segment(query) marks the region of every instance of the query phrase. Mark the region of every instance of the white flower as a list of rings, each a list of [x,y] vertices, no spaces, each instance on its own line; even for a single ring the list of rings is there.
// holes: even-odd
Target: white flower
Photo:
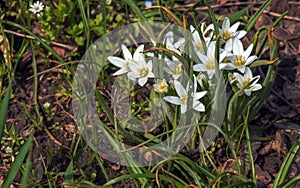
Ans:
[[[172,56],[172,60],[168,59],[170,58],[165,57],[165,61],[167,65],[163,67],[164,71],[165,71],[170,74],[172,75],[173,79],[175,79],[175,80],[179,78],[181,74],[182,70],[182,64],[176,57]]]
[[[260,76],[259,75],[254,77],[253,76],[250,68],[247,67],[245,71],[244,75],[242,75],[238,73],[233,73],[237,80],[238,81],[237,86],[239,89],[245,88],[244,89],[244,93],[248,96],[250,96],[252,91],[256,91],[261,89],[262,88],[261,84],[257,83],[260,78]],[[251,82],[252,82],[248,87],[244,88],[250,81]]]
[[[202,63],[194,65],[193,68],[194,71],[199,72],[207,72],[208,78],[211,79],[215,73],[215,66],[216,62],[215,53],[215,42],[211,42],[208,47],[206,55],[200,52],[196,52],[197,55]],[[221,51],[220,55],[219,56],[219,62],[216,63],[218,64],[224,59],[226,55],[226,51]]]
[[[150,8],[152,5],[152,0],[145,0],[145,6],[146,8]]]
[[[36,1],[35,3],[30,5],[29,11],[30,11],[35,14],[37,14],[37,16],[41,15],[39,14],[42,10],[43,12],[44,6],[40,1]]]
[[[243,30],[237,31],[238,28],[240,24],[240,22],[236,22],[235,24],[230,27],[230,21],[228,17],[225,17],[225,18],[222,24],[222,28],[220,29],[219,30],[223,42],[225,42],[225,48],[230,50],[231,51],[233,43],[233,41],[235,38],[240,39],[244,37],[247,33],[247,32]]]
[[[202,53],[205,53],[205,49],[208,45],[212,38],[213,34],[213,32],[212,32],[214,28],[212,24],[211,24],[205,28],[205,24],[204,21],[201,25],[200,29],[204,40],[203,42],[201,38],[200,37],[199,32],[191,25],[190,24],[190,29],[192,33],[193,44],[196,52],[198,51]],[[203,46],[206,45],[206,47]]]
[[[45,102],[43,105],[44,108],[47,109],[50,107],[50,103],[49,102]]]
[[[244,73],[247,65],[251,64],[253,61],[257,59],[257,56],[255,55],[250,56],[250,54],[253,48],[253,44],[250,44],[248,48],[244,51],[243,45],[241,41],[239,39],[235,39],[233,43],[233,55],[227,56],[228,60],[229,58],[230,63],[222,63],[222,69],[228,70],[232,70],[237,69],[241,72]]]
[[[181,83],[176,80],[174,80],[174,83],[175,89],[178,95],[178,97],[176,96],[167,96],[163,98],[165,100],[171,103],[176,105],[180,105],[181,111],[182,114],[186,112],[187,110],[188,100],[189,96],[188,95],[190,87],[188,82],[185,90]],[[198,100],[201,98],[207,93],[206,91],[198,92],[196,92],[197,88],[197,84],[195,76],[194,77],[194,90],[192,94],[191,95],[193,104],[193,109],[194,109],[201,112],[205,111],[205,106]]]
[[[152,60],[149,60],[147,64],[144,56],[141,56],[141,58],[139,58],[138,62],[129,62],[128,65],[131,71],[132,72],[128,72],[128,78],[132,80],[138,79],[138,83],[140,86],[144,86],[149,78],[154,78],[154,74],[152,71]]]
[[[168,91],[168,85],[165,79],[161,80],[159,80],[161,79],[157,80],[157,83],[153,85],[155,91],[159,92],[160,93],[167,93]]]
[[[144,59],[144,57],[142,53],[141,52],[143,51],[144,47],[144,45],[140,45],[135,51],[133,56],[125,45],[122,45],[122,50],[124,58],[124,59],[114,56],[109,56],[107,59],[114,65],[120,68],[118,71],[113,74],[113,76],[119,75],[127,73],[131,71],[128,65],[129,62],[139,63],[140,59]]]

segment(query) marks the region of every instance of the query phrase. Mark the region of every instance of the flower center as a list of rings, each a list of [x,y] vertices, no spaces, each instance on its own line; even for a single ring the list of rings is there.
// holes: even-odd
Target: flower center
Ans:
[[[162,92],[166,92],[167,87],[166,83],[162,82],[160,82],[159,85],[159,90]]]
[[[241,55],[236,55],[234,58],[234,65],[238,67],[241,66],[245,64],[245,58]]]
[[[181,65],[183,65],[179,63],[177,64],[176,64],[173,70],[173,73],[178,75],[179,74],[181,73]]]
[[[209,61],[206,66],[208,70],[214,70],[215,69],[215,65],[214,61],[210,60]]]
[[[188,95],[185,95],[180,98],[182,104],[187,104],[188,100]]]
[[[198,50],[203,53],[204,52],[204,48],[202,42],[200,40],[197,44]]]
[[[147,68],[144,68],[140,69],[140,76],[142,77],[146,77],[148,74],[148,69]]]
[[[243,88],[244,87],[250,82],[250,78],[246,78],[242,84]],[[249,86],[250,89],[252,86]]]
[[[222,38],[223,38],[224,41],[226,41],[230,39],[232,34],[231,32],[230,32],[226,29],[224,29]]]
[[[226,56],[223,60],[224,63],[226,63],[230,62],[228,58]]]

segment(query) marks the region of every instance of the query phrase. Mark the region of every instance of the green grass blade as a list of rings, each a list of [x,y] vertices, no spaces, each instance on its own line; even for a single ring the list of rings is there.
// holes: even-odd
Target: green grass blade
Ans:
[[[246,32],[250,31],[255,24],[255,23],[259,17],[270,3],[271,3],[272,0],[267,0],[260,8],[250,19],[248,23],[245,28],[245,31],[248,31]]]
[[[300,145],[299,140],[290,150],[284,160],[276,177],[274,181],[273,187],[275,188],[279,186],[278,185],[283,183],[285,180],[287,176],[291,165],[300,148]]]
[[[18,155],[16,156],[15,160],[12,164],[11,168],[8,173],[5,179],[3,185],[2,183],[2,188],[9,188],[15,177],[19,171],[28,151],[30,147],[31,142],[33,135],[33,131],[29,136],[24,144],[21,148]]]
[[[30,174],[32,166],[31,157],[32,155],[30,150],[26,160],[24,173],[23,174],[22,179],[20,184],[20,188],[27,188],[28,186]]]
[[[64,174],[64,183],[67,185],[72,185],[74,183],[73,178],[73,160],[71,160]]]
[[[0,141],[1,141],[4,128],[6,121],[6,117],[8,112],[8,108],[10,96],[12,88],[12,79],[10,79],[9,82],[9,84],[5,95],[1,103],[0,114]]]
[[[125,0],[125,1],[130,7],[136,15],[141,21],[147,21],[147,20],[143,14],[140,10],[132,0]]]
[[[90,45],[90,30],[87,17],[83,3],[83,1],[82,0],[78,0],[78,4],[80,9],[81,16],[83,23],[84,32],[86,37],[87,44],[86,45],[86,49],[88,49]],[[87,2],[88,4],[88,1]]]

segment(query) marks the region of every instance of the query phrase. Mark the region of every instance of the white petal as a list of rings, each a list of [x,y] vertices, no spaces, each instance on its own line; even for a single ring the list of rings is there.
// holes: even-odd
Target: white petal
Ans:
[[[227,50],[226,52],[225,50],[221,52],[219,56],[219,62],[222,62],[223,60],[227,55]]]
[[[199,100],[200,99],[207,94],[207,91],[200,91],[202,92],[198,92],[194,93],[194,98],[192,99],[196,100]]]
[[[215,73],[215,70],[207,70],[208,78],[211,79]]]
[[[231,52],[233,48],[233,40],[231,37],[230,39],[226,41],[224,48],[226,51]]]
[[[181,83],[176,80],[174,80],[175,89],[179,97],[184,97],[182,96],[187,95],[187,93],[183,86],[182,87]]]
[[[118,57],[113,56],[109,56],[107,59],[109,60],[107,61],[111,61],[109,62],[116,66],[120,68],[122,68],[126,66],[126,61],[125,60]]]
[[[138,79],[138,83],[140,86],[144,86],[145,85],[147,81],[147,77],[143,77]]]
[[[207,64],[208,63],[208,59],[207,56],[206,56],[199,52],[196,52],[197,55],[202,63]]]
[[[205,65],[203,64],[195,64],[197,65],[193,65],[193,71],[200,72],[207,71],[207,69]]]
[[[201,102],[197,101],[196,100],[193,104],[193,109],[199,112],[204,112],[205,111],[205,107]]]
[[[255,55],[251,56],[246,60],[246,61],[245,65],[249,65],[250,64],[257,59],[257,56]]]
[[[133,59],[135,62],[139,62],[144,58],[140,58],[144,56],[143,55],[142,51],[144,50],[144,45],[143,44],[139,46],[138,47],[134,53],[133,58]]]
[[[238,39],[234,39],[233,46],[233,54],[236,55],[240,55],[244,53],[243,46],[242,42]]]
[[[246,66],[242,65],[244,66],[241,66],[237,68],[240,72],[244,73],[245,71]]]
[[[230,25],[230,21],[228,17],[224,17],[226,18],[223,20],[222,26],[222,30],[227,29],[229,29]]]
[[[180,105],[181,103],[181,101],[179,97],[171,96],[167,96],[163,98],[165,100],[170,103],[177,105]]]
[[[152,70],[152,60],[149,60],[147,64],[148,70],[150,73]]]
[[[240,24],[240,22],[236,22],[235,24],[231,26],[229,30],[231,33],[235,33],[237,30]]]
[[[243,83],[244,82],[244,78],[241,74],[237,73],[233,73],[239,83]]]
[[[126,46],[122,44],[122,49],[123,55],[125,60],[132,60],[132,58],[133,60],[132,55]]]
[[[254,85],[251,89],[253,90],[251,91],[256,91],[262,89],[262,85],[261,84],[258,84]]]
[[[250,68],[246,67],[245,70],[244,76],[245,78],[249,78],[251,81],[252,77],[252,72]]]
[[[243,38],[247,33],[246,31],[242,30],[236,32],[236,36],[235,37],[239,39]]]
[[[253,45],[252,42],[244,53],[243,56],[247,59],[250,55],[253,48]]]
[[[187,110],[187,105],[181,104],[181,113],[184,114]]]
[[[123,74],[128,72],[128,69],[124,68],[122,68],[120,69],[111,75],[115,76]]]
[[[253,90],[249,89],[245,89],[244,91],[247,96],[250,96],[251,95],[251,91]]]
[[[236,69],[236,66],[232,63],[220,63],[219,65],[219,69],[222,70],[232,70]]]

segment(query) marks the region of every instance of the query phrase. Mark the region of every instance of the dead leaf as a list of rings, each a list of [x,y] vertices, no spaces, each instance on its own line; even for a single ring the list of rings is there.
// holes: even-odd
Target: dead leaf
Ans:
[[[272,17],[267,16],[269,15],[263,14],[257,19],[257,20],[255,24],[255,29],[257,30],[264,26],[267,26],[272,24],[273,22],[271,18]]]
[[[287,98],[285,99],[291,100],[294,105],[298,107],[300,107],[300,88],[295,85],[289,84],[291,83],[286,82],[283,87],[283,95]]]
[[[292,40],[298,38],[298,36],[292,36],[288,30],[278,26],[274,28],[271,31],[271,33],[272,37],[280,41]]]
[[[64,58],[66,57],[66,50],[63,48],[58,47],[54,46],[53,49],[58,55]]]

